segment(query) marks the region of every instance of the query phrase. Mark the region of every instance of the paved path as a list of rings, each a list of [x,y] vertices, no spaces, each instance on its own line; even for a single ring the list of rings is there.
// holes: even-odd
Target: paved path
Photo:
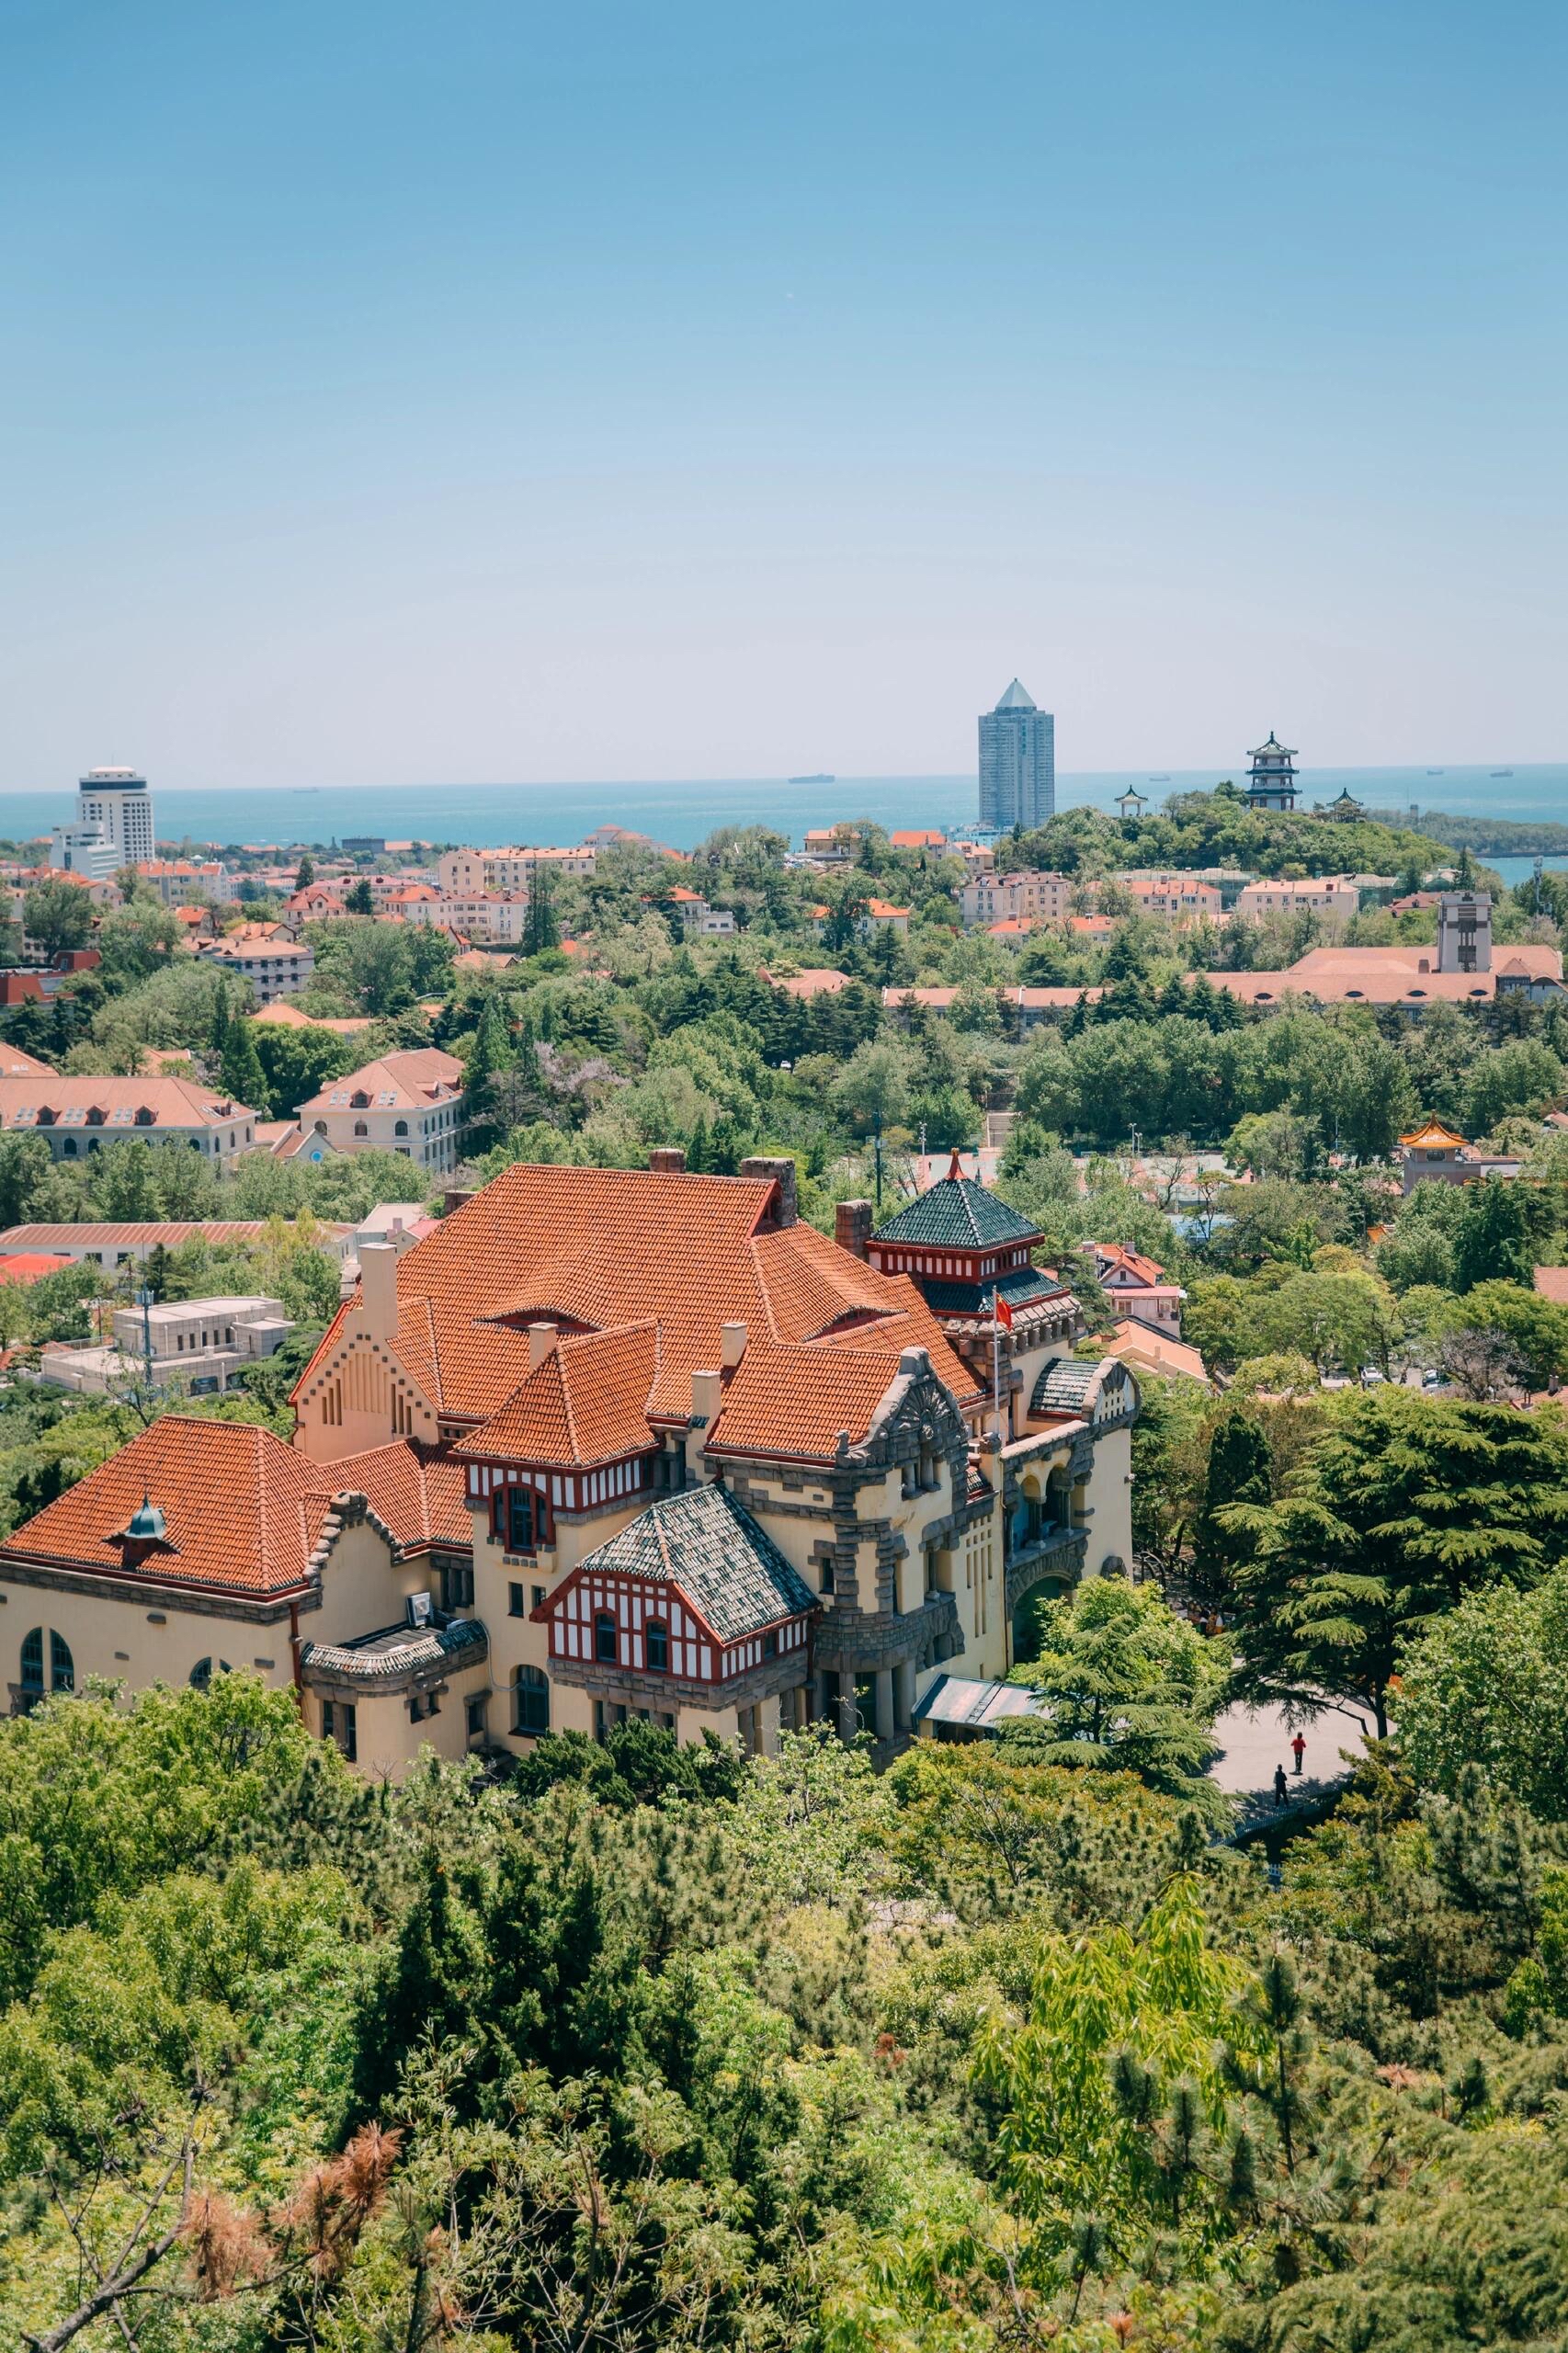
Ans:
[[[1276,1766],[1284,1765],[1293,1798],[1303,1793],[1302,1781],[1322,1787],[1343,1777],[1349,1768],[1339,1753],[1343,1750],[1358,1756],[1361,1748],[1360,1723],[1371,1733],[1371,1722],[1336,1709],[1327,1710],[1301,1726],[1306,1744],[1301,1778],[1295,1775],[1290,1743],[1294,1727],[1287,1723],[1283,1711],[1271,1707],[1250,1710],[1239,1704],[1225,1711],[1216,1721],[1213,1733],[1222,1750],[1210,1768],[1212,1778],[1226,1792],[1237,1795],[1271,1790]]]

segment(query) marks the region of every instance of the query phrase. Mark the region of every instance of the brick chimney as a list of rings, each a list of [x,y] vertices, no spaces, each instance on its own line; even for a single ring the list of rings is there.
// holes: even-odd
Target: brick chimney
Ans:
[[[857,1258],[865,1259],[868,1255],[868,1245],[872,1230],[874,1211],[872,1203],[865,1199],[839,1201],[835,1208],[835,1238],[839,1247]]]
[[[751,1156],[741,1160],[739,1174],[743,1178],[777,1180],[779,1194],[777,1220],[778,1227],[789,1227],[798,1222],[798,1200],[795,1160],[790,1157]]]
[[[528,1324],[530,1371],[538,1368],[556,1348],[558,1334],[557,1327],[552,1322],[541,1320]]]
[[[649,1166],[651,1173],[677,1174],[686,1172],[686,1153],[683,1147],[655,1147],[650,1153]]]

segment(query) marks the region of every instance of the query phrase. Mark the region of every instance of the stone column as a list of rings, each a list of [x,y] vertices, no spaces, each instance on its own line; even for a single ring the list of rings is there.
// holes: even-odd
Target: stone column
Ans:
[[[881,1669],[875,1674],[875,1712],[876,1736],[879,1742],[891,1743],[894,1734],[893,1677],[891,1669]]]
[[[901,1734],[912,1733],[915,1700],[915,1668],[913,1661],[904,1661],[893,1669],[893,1689],[894,1719],[897,1730]]]

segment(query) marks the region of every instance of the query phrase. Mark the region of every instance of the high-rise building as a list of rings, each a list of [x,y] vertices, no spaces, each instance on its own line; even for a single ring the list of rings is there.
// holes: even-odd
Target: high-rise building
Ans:
[[[1000,830],[1042,825],[1054,815],[1054,716],[1040,710],[1016,677],[993,710],[981,716],[979,722],[980,817],[982,824]]]
[[[99,825],[115,850],[115,869],[153,858],[154,848],[153,803],[145,779],[131,768],[105,767],[89,770],[80,780],[77,816],[79,826]]]

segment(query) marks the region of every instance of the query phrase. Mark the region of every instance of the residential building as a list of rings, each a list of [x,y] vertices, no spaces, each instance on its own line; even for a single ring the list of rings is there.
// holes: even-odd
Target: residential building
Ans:
[[[1080,1002],[1097,1003],[1104,990],[1097,984],[1086,986],[1002,986],[994,991],[1003,1018],[1016,1025],[1020,1033],[1028,1033],[1046,1021],[1069,1012]],[[925,984],[911,987],[889,986],[882,990],[882,1004],[895,1018],[902,1015],[905,1027],[911,1005],[936,1013],[948,1013],[964,991],[955,984]]]
[[[132,768],[101,767],[89,770],[78,782],[77,825],[100,828],[114,849],[114,870],[152,858],[155,850],[153,802],[145,779]]]
[[[979,719],[979,812],[982,825],[1000,830],[1044,825],[1055,814],[1054,717],[1040,710],[1016,677],[993,710]]]
[[[167,905],[177,906],[190,903],[197,892],[218,906],[232,904],[237,900],[237,885],[222,860],[158,859],[151,858],[139,861],[136,869],[142,881]]]
[[[1007,872],[979,871],[957,890],[962,924],[967,927],[1014,919],[1050,924],[1064,921],[1071,913],[1074,881],[1065,875],[1034,870],[1019,870]]]
[[[11,1251],[0,1246],[0,1283],[14,1283],[26,1288],[53,1273],[64,1271],[75,1262],[67,1255],[38,1251]]]
[[[939,855],[945,853],[948,845],[945,834],[937,829],[900,829],[890,833],[890,844],[894,849]]]
[[[808,829],[803,835],[803,854],[809,863],[824,868],[844,866],[852,863],[858,850],[860,838],[858,830],[852,824],[842,823],[826,827]]]
[[[1199,1349],[1142,1322],[1131,1319],[1116,1324],[1104,1344],[1106,1355],[1116,1358],[1137,1375],[1160,1379],[1191,1379],[1207,1387],[1213,1387]]]
[[[176,1388],[189,1395],[219,1393],[239,1384],[249,1367],[271,1355],[295,1327],[279,1301],[265,1296],[215,1296],[118,1311],[113,1316],[113,1346],[80,1347],[63,1344],[45,1347],[40,1354],[40,1377],[82,1394],[104,1393],[128,1379],[147,1379],[159,1389]]]
[[[1180,925],[1204,918],[1219,921],[1224,906],[1219,887],[1198,873],[1125,872],[1111,877],[1116,886],[1136,901],[1142,911]]]
[[[666,893],[667,899],[678,916],[684,931],[698,937],[732,936],[736,927],[733,911],[714,909],[699,892],[676,885]]]
[[[396,894],[388,904],[385,912],[407,922],[449,929],[469,938],[514,946],[521,943],[526,934],[529,899],[527,892],[437,892],[422,888]]]
[[[314,971],[314,953],[304,940],[263,940],[223,938],[209,942],[198,942],[197,952],[215,961],[251,983],[257,1005],[264,1007],[281,996],[296,994],[307,985]]]
[[[1076,1304],[1054,1280],[1011,1263],[1033,1235],[1023,1221],[942,1245],[941,1256],[1009,1256],[1003,1438],[996,1444],[984,1282],[954,1282],[939,1314],[915,1281],[872,1266],[869,1204],[845,1204],[837,1243],[798,1222],[792,1162],[749,1161],[736,1178],[687,1175],[672,1151],[651,1171],[513,1166],[405,1253],[368,1244],[358,1298],[341,1310],[295,1390],[296,1447],[260,1430],[166,1416],[0,1545],[0,1584],[15,1641],[14,1707],[90,1674],[199,1683],[228,1664],[299,1688],[306,1721],[369,1770],[402,1771],[426,1739],[449,1756],[479,1744],[517,1754],[551,1729],[599,1733],[629,1714],[769,1750],[782,1727],[822,1719],[846,1735],[873,1727],[884,1759],[913,1733],[920,1698],[943,1673],[996,1677],[1011,1663],[1010,1610],[1041,1585],[1120,1565],[1131,1551],[1125,1438],[1137,1392],[1119,1366],[1075,1363]]]
[[[483,848],[458,847],[442,853],[436,869],[441,891],[455,895],[499,892],[527,894],[534,874],[544,868],[558,875],[593,879],[597,857],[594,847],[585,844],[573,848],[522,846]]]
[[[1166,1280],[1165,1268],[1144,1255],[1121,1245],[1096,1243],[1089,1245],[1097,1279],[1118,1313],[1179,1340],[1185,1291],[1181,1285]]]
[[[1419,1129],[1401,1137],[1395,1156],[1401,1165],[1403,1192],[1407,1196],[1424,1181],[1464,1186],[1494,1176],[1509,1180],[1518,1176],[1523,1162],[1517,1156],[1488,1155],[1437,1120],[1427,1120]]]
[[[403,1772],[427,1740],[451,1756],[483,1742],[491,1686],[486,1627],[463,1610],[472,1590],[472,1530],[461,1471],[446,1457],[401,1439],[324,1467],[262,1428],[167,1414],[0,1545],[10,1705],[15,1713],[97,1673],[133,1692],[155,1682],[207,1686],[215,1673],[244,1666],[273,1688],[296,1690],[308,1722],[372,1777]]]
[[[1244,1002],[1267,1007],[1291,994],[1324,1003],[1349,1002],[1394,1006],[1414,1018],[1434,1002],[1484,1004],[1497,997],[1515,996],[1533,1004],[1545,1004],[1562,995],[1562,961],[1560,950],[1538,945],[1509,946],[1494,970],[1490,924],[1490,902],[1485,893],[1443,892],[1438,904],[1438,945],[1434,949],[1416,944],[1363,948],[1320,948],[1310,950],[1285,971],[1209,974],[1210,982]]]
[[[196,1081],[169,1075],[135,1077],[51,1074],[0,1077],[0,1131],[42,1134],[55,1159],[77,1159],[99,1149],[103,1142],[133,1137],[151,1142],[192,1146],[222,1165],[254,1144],[256,1113]]]
[[[867,899],[863,911],[858,921],[857,929],[864,936],[875,931],[891,930],[901,936],[907,936],[912,910],[908,907],[892,904],[874,896]]]
[[[399,1153],[425,1171],[446,1172],[457,1166],[462,1115],[462,1063],[455,1057],[434,1048],[393,1052],[331,1083],[298,1109],[298,1121],[307,1139],[304,1156],[318,1160],[330,1150],[352,1153],[375,1149]]]
[[[1339,876],[1289,880],[1254,880],[1241,891],[1234,910],[1244,921],[1259,921],[1270,915],[1292,916],[1306,912],[1333,922],[1343,923],[1359,912],[1360,893],[1355,881]]]
[[[1266,743],[1249,751],[1250,770],[1244,796],[1253,810],[1289,813],[1294,810],[1296,795],[1295,750],[1280,745],[1272,730]]]
[[[822,995],[838,995],[851,984],[851,976],[835,968],[808,968],[794,974],[778,977],[759,967],[758,977],[782,992],[805,1002],[810,1002]]]
[[[49,1222],[17,1225],[0,1233],[0,1252],[57,1254],[65,1263],[95,1265],[108,1268],[143,1264],[157,1248],[171,1252],[196,1239],[216,1247],[227,1245],[258,1245],[268,1231],[267,1221],[207,1221]],[[341,1260],[351,1241],[352,1230],[345,1224],[315,1221],[315,1240],[324,1255]]]
[[[92,881],[111,882],[118,869],[115,845],[101,823],[70,824],[54,827],[51,838],[51,869],[85,875]]]

